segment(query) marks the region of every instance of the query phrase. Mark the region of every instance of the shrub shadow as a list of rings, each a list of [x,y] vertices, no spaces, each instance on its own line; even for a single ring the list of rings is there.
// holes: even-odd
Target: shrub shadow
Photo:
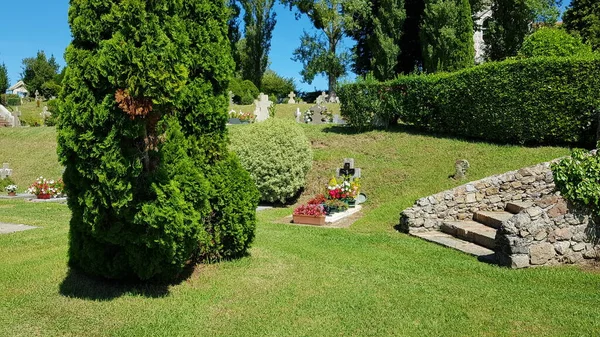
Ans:
[[[151,298],[160,298],[168,296],[170,287],[181,283],[189,278],[193,273],[196,266],[190,263],[177,278],[170,282],[156,283],[134,281],[110,280],[99,277],[89,276],[73,268],[69,268],[67,275],[61,283],[59,287],[59,292],[62,296],[86,300],[101,301],[110,301],[125,295],[136,295]]]

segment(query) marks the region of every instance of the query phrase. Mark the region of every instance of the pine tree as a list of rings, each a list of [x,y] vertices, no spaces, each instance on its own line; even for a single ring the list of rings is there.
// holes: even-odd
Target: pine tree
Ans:
[[[5,64],[1,64],[0,67],[0,94],[4,94],[10,86],[7,68]]]
[[[473,22],[471,16],[471,8],[468,0],[429,0],[426,4],[425,8],[421,33],[421,41],[423,49],[423,69],[428,72],[447,71],[454,71],[475,65],[474,63]]]
[[[156,0],[102,1],[71,1],[69,17],[73,40],[66,53],[68,67],[63,81],[58,131],[59,157],[65,168],[63,177],[71,211],[69,259],[70,266],[94,275],[118,279],[173,279],[194,256],[206,258],[227,258],[244,254],[254,236],[255,212],[258,194],[249,176],[227,149],[226,120],[227,99],[225,93],[234,66],[227,34],[228,11],[221,0]]]
[[[565,13],[563,18],[565,28],[571,33],[580,35],[584,42],[592,46],[594,50],[600,49],[600,3],[596,0],[572,0],[571,4]]]

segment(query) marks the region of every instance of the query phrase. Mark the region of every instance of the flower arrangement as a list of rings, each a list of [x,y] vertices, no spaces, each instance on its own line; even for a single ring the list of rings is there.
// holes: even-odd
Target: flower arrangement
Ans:
[[[313,113],[309,108],[304,114],[304,121],[305,123],[309,123],[312,122],[313,118]]]
[[[253,112],[247,112],[245,113],[241,111],[237,112],[233,110],[229,112],[229,118],[236,118],[243,122],[246,122],[253,123],[256,117]]]
[[[35,195],[40,199],[47,199],[61,195],[62,195],[64,188],[64,183],[60,180],[56,181],[52,180],[48,180],[42,177],[40,177],[28,188],[27,192]]]
[[[340,200],[336,199],[330,199],[325,202],[324,206],[328,214],[334,213],[337,212],[342,212],[346,211],[349,207],[346,203]]]
[[[328,191],[329,199],[336,199],[340,200],[349,199],[354,199],[353,192],[350,181],[344,180],[339,184],[335,177],[330,180],[328,187]]]
[[[319,204],[309,204],[305,205],[302,205],[296,208],[294,211],[293,215],[297,216],[298,215],[317,217],[325,216],[325,211],[323,206]]]
[[[327,199],[326,198],[323,194],[318,194],[312,199],[308,201],[308,204],[315,205],[320,205],[325,203]]]
[[[17,185],[12,184],[10,185],[9,185],[4,188],[6,192],[10,195],[12,194],[12,195],[16,194],[18,187]]]

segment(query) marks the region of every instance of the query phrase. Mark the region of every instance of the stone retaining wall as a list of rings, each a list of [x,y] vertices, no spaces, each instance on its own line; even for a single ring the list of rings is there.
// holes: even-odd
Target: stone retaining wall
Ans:
[[[598,228],[591,214],[570,204],[557,193],[543,197],[535,202],[532,206],[515,215],[503,223],[496,235],[496,255],[500,264],[516,268],[532,266],[580,263],[586,259],[593,259],[597,257],[598,246]]]
[[[548,162],[519,170],[486,178],[460,186],[456,188],[427,197],[419,199],[413,207],[405,210],[401,213],[400,226],[404,232],[438,230],[443,221],[447,221],[471,219],[474,213],[478,211],[495,211],[504,210],[507,202],[512,201],[532,201],[552,193],[555,187],[550,166],[552,162]]]

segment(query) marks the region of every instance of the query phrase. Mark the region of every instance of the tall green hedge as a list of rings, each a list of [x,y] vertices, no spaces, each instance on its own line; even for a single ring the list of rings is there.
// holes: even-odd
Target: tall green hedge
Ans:
[[[527,144],[571,144],[594,145],[600,102],[600,58],[535,58],[488,63],[472,68],[453,73],[422,76],[408,76],[385,82],[366,81],[344,86],[339,93],[342,103],[341,112],[351,125],[360,129],[389,125],[390,121],[400,120],[404,124],[411,125],[430,131],[500,142]]]
[[[228,152],[226,127],[227,113],[226,91],[234,66],[227,37],[228,14],[221,0],[160,0],[71,1],[69,17],[73,40],[66,53],[67,69],[60,98],[58,134],[60,160],[65,167],[64,180],[71,212],[69,259],[70,266],[94,275],[117,279],[172,279],[196,256],[213,259],[243,255],[253,238],[258,192],[248,173],[243,170],[237,158]]]

